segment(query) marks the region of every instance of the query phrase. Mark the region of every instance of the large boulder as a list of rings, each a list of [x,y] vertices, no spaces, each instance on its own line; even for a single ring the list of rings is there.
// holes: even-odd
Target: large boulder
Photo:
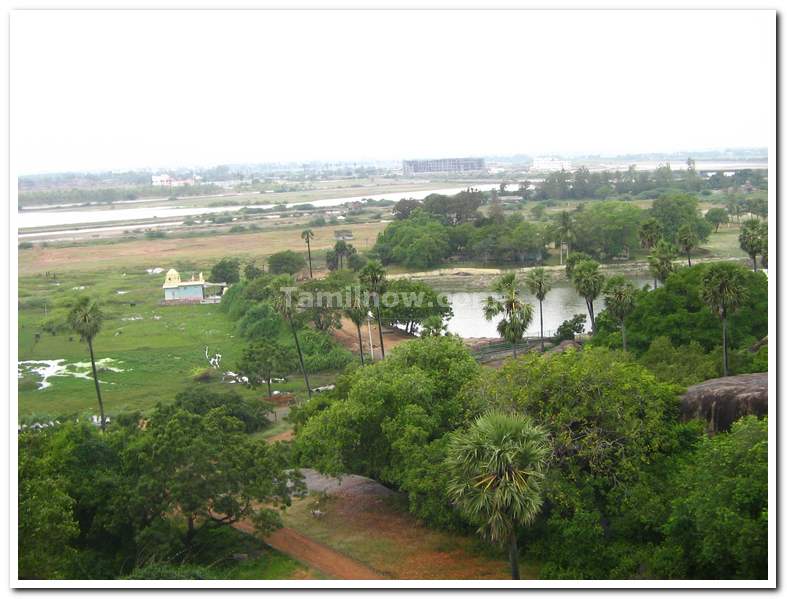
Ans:
[[[695,418],[705,420],[709,433],[728,431],[733,422],[745,415],[766,416],[768,409],[768,373],[756,373],[712,379],[688,388],[682,398],[681,407],[681,414],[684,420]]]

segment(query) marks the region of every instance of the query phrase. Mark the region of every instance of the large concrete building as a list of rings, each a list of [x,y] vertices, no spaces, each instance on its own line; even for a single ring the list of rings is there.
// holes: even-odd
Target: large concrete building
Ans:
[[[445,159],[422,160],[407,160],[403,161],[403,173],[406,175],[430,173],[449,172],[479,171],[485,169],[485,162],[483,158],[443,158]]]

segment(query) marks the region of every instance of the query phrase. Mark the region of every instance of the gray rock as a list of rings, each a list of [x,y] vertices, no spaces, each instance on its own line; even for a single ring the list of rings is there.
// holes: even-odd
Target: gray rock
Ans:
[[[766,416],[768,411],[768,373],[756,373],[712,379],[688,388],[681,401],[681,415],[684,420],[695,418],[703,420],[707,423],[707,430],[711,433],[728,431],[734,421],[745,415]]]

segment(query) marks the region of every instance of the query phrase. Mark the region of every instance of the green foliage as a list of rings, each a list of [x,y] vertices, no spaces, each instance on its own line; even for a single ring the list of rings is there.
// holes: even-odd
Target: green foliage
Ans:
[[[693,341],[685,345],[674,347],[668,337],[660,336],[653,340],[648,349],[641,357],[639,361],[651,371],[662,382],[671,383],[682,386],[689,386],[719,376],[718,362],[711,354],[707,354],[697,342]]]
[[[676,346],[686,345],[693,341],[699,343],[706,352],[721,345],[721,329],[719,321],[703,301],[700,292],[703,275],[710,265],[700,264],[689,268],[682,268],[670,275],[664,285],[654,290],[642,290],[637,293],[635,308],[626,321],[629,348],[639,354],[645,351],[656,337],[665,336]],[[749,300],[728,318],[728,339],[731,348],[743,347],[767,335],[767,279],[763,273],[747,272],[742,276]],[[610,345],[610,336],[617,328],[612,320],[599,318],[598,329],[593,341],[597,345]]]
[[[264,384],[268,386],[268,395],[271,396],[271,379],[275,377],[282,377],[293,371],[297,366],[297,357],[293,349],[271,340],[262,340],[251,345],[244,350],[243,356],[238,366],[239,375],[247,378],[249,386],[256,388]]]
[[[436,265],[448,257],[450,249],[446,227],[438,220],[419,211],[412,217],[405,220],[398,220],[389,224],[383,232],[379,234],[374,249],[375,254],[380,257],[384,264],[393,263],[399,263],[412,268],[426,268]]]
[[[250,340],[262,340],[278,337],[284,325],[284,321],[269,302],[260,302],[255,304],[247,310],[239,321],[237,327],[238,333],[243,337]]]
[[[273,274],[287,274],[294,275],[302,270],[306,267],[306,261],[302,255],[291,250],[286,250],[281,252],[275,253],[268,257],[268,263],[269,271]]]
[[[701,216],[698,206],[698,201],[695,196],[688,194],[672,194],[655,199],[649,213],[661,224],[664,238],[668,241],[677,244],[679,229],[683,226],[688,226],[696,235],[699,243],[706,240],[711,230],[710,224]]]
[[[584,332],[587,316],[584,314],[576,314],[571,318],[564,321],[558,326],[554,340],[557,344],[565,340],[573,340],[577,334],[580,334]]]
[[[521,342],[524,334],[533,319],[533,309],[531,305],[522,301],[520,295],[515,273],[508,273],[496,280],[490,289],[502,297],[487,296],[483,306],[483,314],[486,320],[491,321],[497,316],[503,315],[497,325],[497,330],[501,337],[514,345],[514,356],[516,356],[516,345]]]
[[[331,336],[324,332],[305,328],[299,332],[299,338],[304,357],[304,361],[308,372],[320,372],[328,370],[340,370],[355,359],[350,351],[337,344]]]
[[[624,254],[639,245],[638,233],[643,213],[639,208],[629,203],[617,201],[592,202],[588,207],[575,214],[572,230],[574,238],[573,246],[576,250],[584,252],[601,259],[606,259]]]
[[[720,225],[728,223],[728,213],[724,208],[718,207],[712,207],[706,212],[704,217],[714,228],[715,232],[718,232]]]
[[[210,274],[210,280],[217,283],[221,282],[231,285],[237,283],[240,279],[240,260],[236,258],[224,257],[212,267]]]
[[[244,276],[247,281],[250,281],[264,274],[263,270],[256,266],[257,265],[253,261],[246,264],[244,268]]]
[[[663,528],[666,537],[656,569],[658,574],[666,577],[724,579],[765,579],[768,574],[768,420],[747,416],[735,423],[730,432],[703,439],[696,452],[675,477],[669,517]]]
[[[192,386],[178,393],[175,398],[174,406],[191,414],[203,416],[212,410],[220,408],[226,411],[229,416],[236,419],[242,423],[246,432],[250,433],[255,432],[269,426],[270,422],[267,417],[271,410],[270,406],[257,400],[246,400],[233,390],[220,392],[197,386]]]
[[[406,332],[414,333],[417,327],[431,317],[435,317],[442,321],[450,318],[453,314],[450,306],[434,289],[422,282],[405,279],[397,279],[389,282],[386,286],[383,305],[381,307],[381,317],[385,323],[403,327]]]
[[[334,400],[326,407],[322,407],[323,398],[314,398],[322,404],[303,425],[295,441],[295,448],[301,464],[332,474],[352,473],[373,477],[408,494],[411,512],[436,524],[456,523],[456,517],[446,496],[447,474],[441,464],[445,454],[445,434],[467,423],[479,413],[478,403],[473,397],[466,401],[458,399],[458,390],[477,375],[480,368],[460,341],[451,337],[428,337],[402,344],[390,352],[384,361],[354,370],[338,381]]]

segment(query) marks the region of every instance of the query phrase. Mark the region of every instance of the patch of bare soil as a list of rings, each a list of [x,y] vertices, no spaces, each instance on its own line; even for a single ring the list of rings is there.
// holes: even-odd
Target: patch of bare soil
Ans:
[[[359,344],[356,326],[347,318],[341,318],[341,328],[332,331],[332,335],[337,342],[347,349],[359,356]],[[415,337],[395,328],[383,327],[383,338],[386,352],[404,342],[414,339]],[[379,341],[379,333],[375,323],[373,323],[371,332],[374,360],[381,359],[381,353]],[[363,346],[364,356],[368,359],[370,353],[368,324],[364,324],[361,329],[361,337]]]

